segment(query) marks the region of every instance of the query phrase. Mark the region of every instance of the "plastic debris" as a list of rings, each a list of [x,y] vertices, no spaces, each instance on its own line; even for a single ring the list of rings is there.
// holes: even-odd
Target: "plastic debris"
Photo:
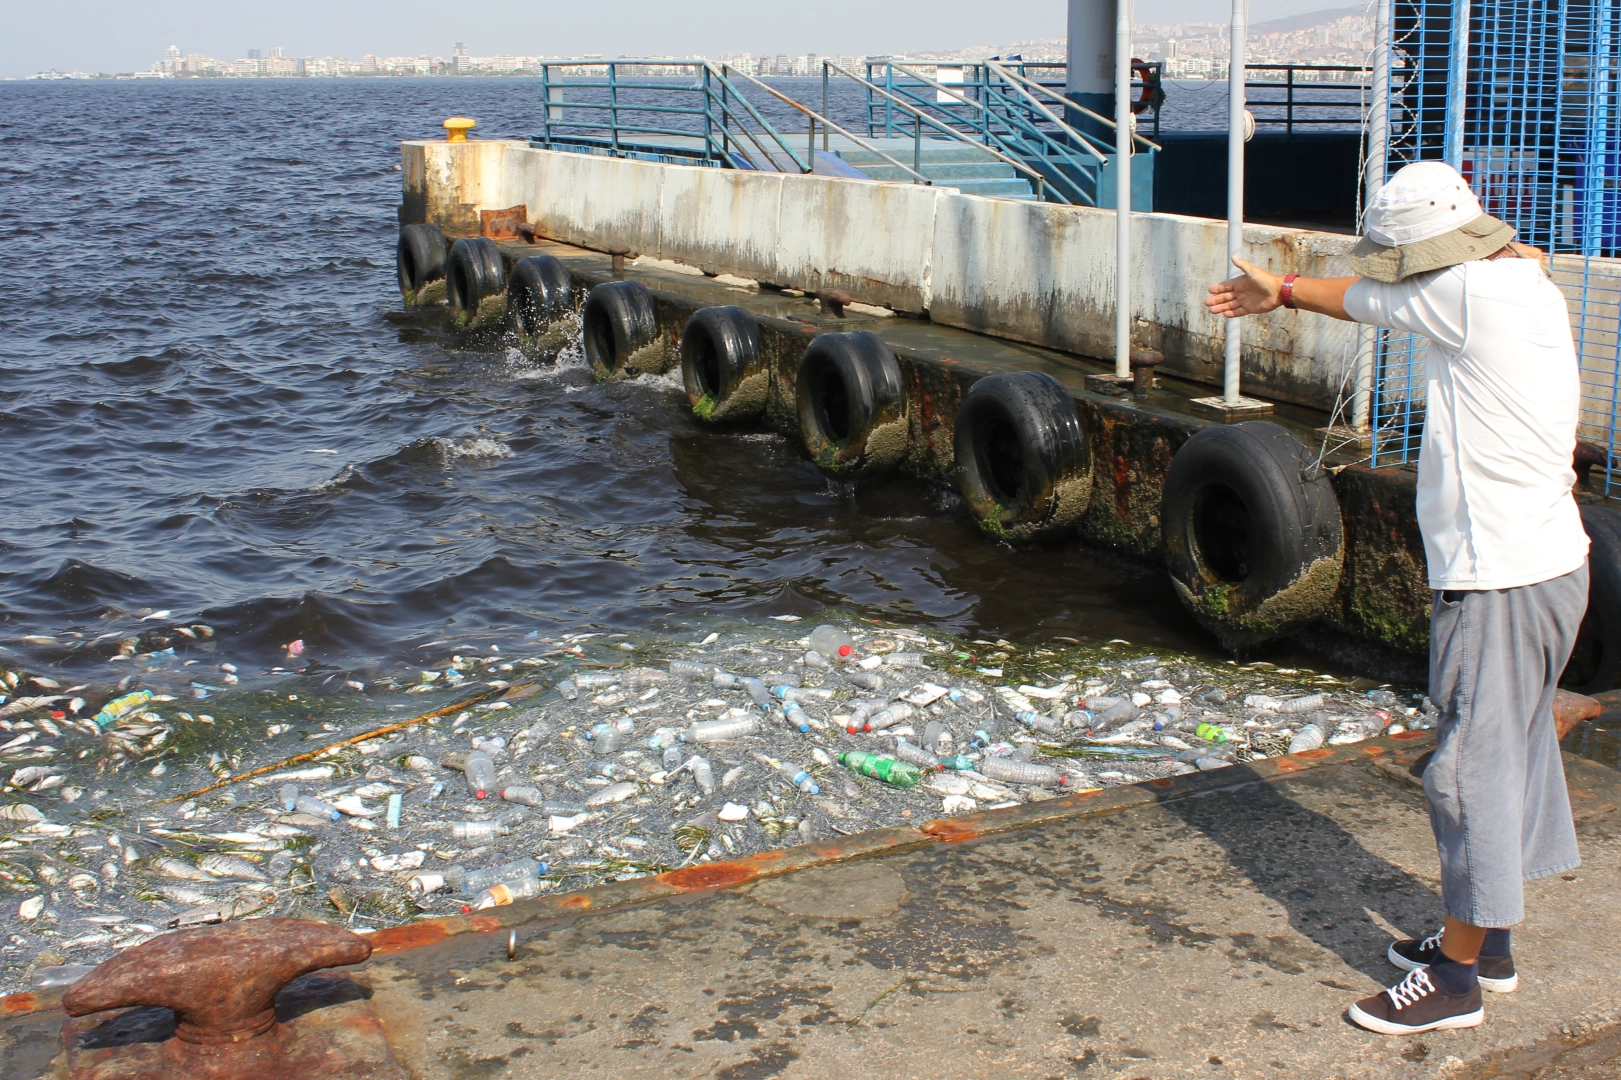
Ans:
[[[852,771],[900,787],[915,787],[921,782],[922,774],[917,766],[890,756],[874,754],[861,751],[839,753],[838,760]]]

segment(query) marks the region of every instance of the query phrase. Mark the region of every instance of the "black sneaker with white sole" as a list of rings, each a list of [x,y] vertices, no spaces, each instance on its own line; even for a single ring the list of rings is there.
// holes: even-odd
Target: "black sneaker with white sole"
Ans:
[[[1438,933],[1421,940],[1408,939],[1390,943],[1386,954],[1391,963],[1401,970],[1410,972],[1434,963],[1441,955],[1440,944],[1442,935]],[[1477,956],[1478,981],[1484,990],[1499,993],[1508,993],[1517,990],[1518,981],[1512,954],[1499,957]]]
[[[1452,994],[1438,988],[1430,979],[1426,966],[1413,971],[1399,984],[1354,1004],[1348,1010],[1349,1019],[1365,1029],[1384,1034],[1405,1035],[1429,1031],[1468,1028],[1483,1024],[1482,993],[1478,985],[1464,994]]]

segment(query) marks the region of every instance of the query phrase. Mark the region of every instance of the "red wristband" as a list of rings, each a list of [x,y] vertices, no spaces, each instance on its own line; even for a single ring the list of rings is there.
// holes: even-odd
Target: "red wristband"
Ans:
[[[1296,273],[1290,273],[1285,276],[1280,287],[1280,298],[1282,306],[1289,309],[1295,309],[1295,304],[1293,298],[1293,286],[1295,281],[1300,275]]]

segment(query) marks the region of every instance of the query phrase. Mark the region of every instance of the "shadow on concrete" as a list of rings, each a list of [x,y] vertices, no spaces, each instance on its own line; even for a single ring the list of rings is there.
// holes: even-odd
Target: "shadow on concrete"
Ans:
[[[1422,936],[1439,926],[1441,911],[1438,893],[1431,885],[1369,850],[1338,821],[1288,796],[1286,787],[1309,785],[1341,815],[1370,829],[1414,827],[1414,795],[1371,775],[1367,770],[1343,766],[1308,773],[1295,780],[1267,782],[1242,763],[1220,771],[1231,785],[1198,796],[1168,799],[1159,806],[1222,848],[1231,867],[1287,912],[1291,927],[1299,934],[1340,957],[1349,966],[1386,985],[1398,974],[1384,956],[1391,936],[1369,913],[1376,914],[1406,936]],[[1256,950],[1260,959],[1272,955],[1268,942],[1238,940],[1249,935],[1233,935],[1235,946]]]

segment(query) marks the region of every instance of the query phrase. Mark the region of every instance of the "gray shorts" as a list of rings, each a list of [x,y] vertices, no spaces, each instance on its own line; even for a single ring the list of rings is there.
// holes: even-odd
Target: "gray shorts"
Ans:
[[[1430,696],[1440,712],[1438,745],[1423,777],[1440,860],[1445,913],[1474,926],[1508,927],[1524,919],[1523,881],[1567,871],[1580,862],[1552,711],[1557,682],[1570,655],[1587,604],[1589,573],[1586,563],[1578,571],[1545,582],[1506,590],[1436,593],[1432,610]]]

